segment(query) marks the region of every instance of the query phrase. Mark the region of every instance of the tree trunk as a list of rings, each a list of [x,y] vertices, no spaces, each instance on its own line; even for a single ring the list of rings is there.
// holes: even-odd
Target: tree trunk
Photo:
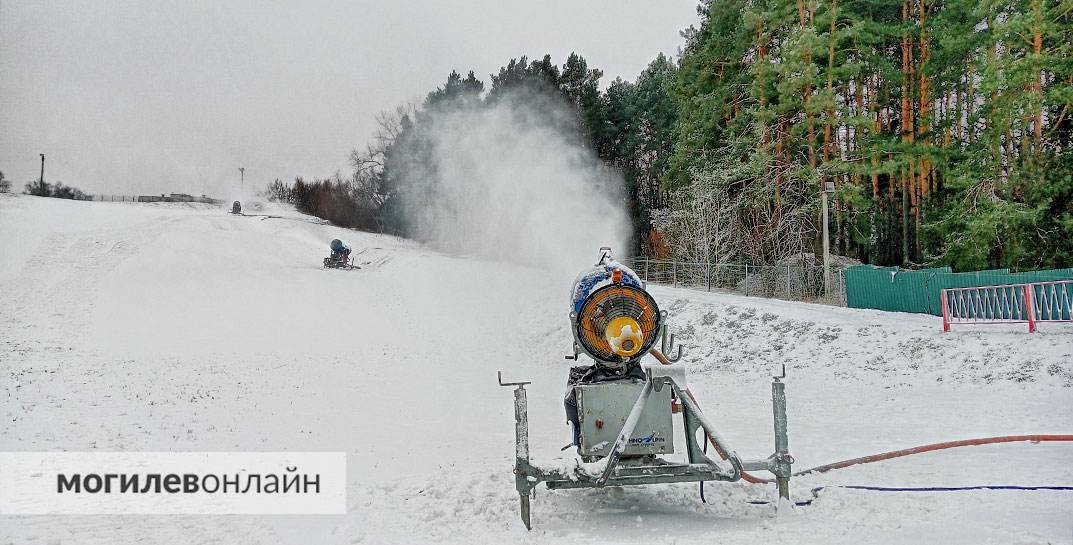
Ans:
[[[1031,5],[1033,15],[1032,42],[1035,77],[1032,86],[1032,91],[1039,101],[1039,105],[1035,112],[1033,125],[1034,147],[1035,155],[1038,157],[1042,151],[1042,121],[1044,102],[1042,89],[1043,71],[1042,53],[1043,33],[1043,23],[1042,0],[1032,0]]]
[[[903,161],[901,190],[902,194],[902,263],[907,264],[912,258],[910,251],[910,215],[916,216],[916,197],[913,153],[912,148],[914,133],[914,126],[912,116],[913,57],[912,52],[913,44],[908,25],[910,14],[910,0],[904,0],[902,7],[902,19],[907,29],[901,40],[902,58],[902,83],[900,121],[901,139],[906,148],[908,157]]]
[[[918,128],[922,150],[919,165],[919,180],[917,185],[919,194],[914,217],[914,254],[918,259],[922,255],[921,244],[919,234],[922,221],[922,211],[924,200],[929,195],[931,180],[931,166],[928,154],[930,138],[932,108],[931,99],[931,82],[925,68],[930,55],[928,38],[926,28],[926,0],[919,0],[919,7],[918,22],[920,31],[919,44],[920,50],[919,73],[919,109],[920,121]]]

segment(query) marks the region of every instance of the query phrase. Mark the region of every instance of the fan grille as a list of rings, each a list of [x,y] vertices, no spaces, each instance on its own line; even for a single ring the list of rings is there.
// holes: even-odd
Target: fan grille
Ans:
[[[596,359],[607,362],[619,362],[636,360],[643,356],[650,348],[656,339],[660,323],[660,314],[654,299],[646,292],[635,287],[619,284],[613,284],[599,289],[592,293],[583,304],[577,319],[577,336],[585,351]],[[643,341],[641,349],[631,359],[615,354],[604,336],[608,324],[617,317],[631,317],[640,325]]]

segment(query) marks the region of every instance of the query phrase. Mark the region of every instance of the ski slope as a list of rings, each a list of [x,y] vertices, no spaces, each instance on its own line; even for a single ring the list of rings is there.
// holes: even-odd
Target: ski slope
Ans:
[[[246,218],[202,205],[95,203],[0,194],[0,450],[135,451],[345,451],[348,456],[348,515],[336,516],[0,516],[0,543],[673,543],[1073,543],[1073,492],[882,493],[828,488],[809,506],[789,511],[747,502],[774,498],[771,488],[743,483],[709,483],[704,505],[692,485],[665,485],[614,491],[539,491],[533,504],[534,531],[526,532],[518,519],[511,471],[514,445],[511,391],[496,384],[497,369],[510,379],[528,379],[531,438],[535,458],[553,458],[569,439],[561,404],[570,340],[566,310],[570,279],[555,271],[436,253],[410,241],[340,229],[280,207]],[[791,447],[799,468],[932,442],[981,436],[1073,432],[1073,327],[1043,326],[1035,336],[1014,325],[941,332],[937,319],[653,287],[685,347],[692,389],[729,442],[746,458],[761,458],[772,451],[769,376],[786,363]],[[793,497],[808,500],[814,487],[847,484],[892,486],[1073,485],[1073,445],[1020,443],[947,450],[792,480]],[[321,270],[329,239],[348,240],[363,270]]]

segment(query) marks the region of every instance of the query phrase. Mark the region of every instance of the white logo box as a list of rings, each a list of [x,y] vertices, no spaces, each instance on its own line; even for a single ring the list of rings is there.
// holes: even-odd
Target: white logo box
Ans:
[[[0,456],[0,515],[73,514],[346,514],[346,456],[344,452],[2,452]]]

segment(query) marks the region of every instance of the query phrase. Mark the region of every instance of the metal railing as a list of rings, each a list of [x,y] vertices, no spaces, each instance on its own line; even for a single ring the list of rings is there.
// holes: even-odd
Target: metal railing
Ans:
[[[183,194],[159,195],[116,195],[94,194],[87,194],[84,199],[100,202],[139,202],[143,203],[150,202],[187,202],[211,204],[218,205],[223,203],[224,201],[205,196],[195,196]]]
[[[844,274],[841,268],[831,267],[830,294],[824,294],[823,266],[791,264],[760,266],[753,265],[697,263],[668,260],[658,260],[638,257],[630,259],[628,263],[641,278],[648,282],[676,287],[683,287],[743,295],[846,306]]]
[[[953,324],[1026,323],[1030,332],[1034,332],[1039,322],[1073,322],[1073,281],[1066,280],[1004,285],[954,288],[946,288],[941,291],[943,330],[948,332]]]
[[[1030,299],[1032,306],[1033,321],[1042,322],[1073,322],[1073,281],[1031,282]]]
[[[136,202],[137,197],[132,195],[112,195],[94,194],[88,196],[91,200],[101,202]]]

